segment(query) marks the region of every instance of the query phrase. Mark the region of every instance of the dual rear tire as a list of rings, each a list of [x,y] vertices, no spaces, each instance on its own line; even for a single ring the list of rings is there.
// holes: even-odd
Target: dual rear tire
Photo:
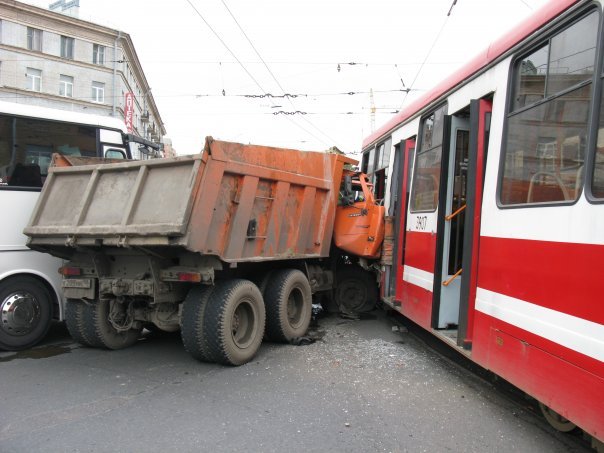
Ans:
[[[116,301],[102,300],[87,302],[77,299],[67,299],[65,310],[65,319],[68,330],[73,339],[85,346],[114,350],[126,348],[133,345],[139,339],[142,329],[142,325],[138,326],[134,325],[129,328],[116,328],[117,322],[109,320],[116,317],[127,315],[122,307],[118,306]]]
[[[256,354],[264,336],[271,341],[288,342],[305,334],[309,325],[312,312],[311,290],[306,276],[298,270],[287,269],[271,272],[261,283],[262,293],[257,285],[248,280],[235,279],[218,282],[214,287],[198,287],[192,288],[184,301],[181,322],[181,336],[186,350],[198,360],[236,366],[249,362]]]
[[[265,324],[265,309],[260,291],[256,285],[250,281],[241,279],[233,279],[219,282],[214,287],[198,287],[192,288],[184,301],[181,324],[181,336],[186,350],[196,359],[207,362],[215,362],[227,365],[242,365],[254,357],[262,341]]]
[[[267,312],[266,336],[270,341],[279,342],[289,342],[306,334],[311,320],[312,312],[312,291],[307,278],[301,271],[293,269],[284,269],[273,272],[264,291],[264,300]]]
[[[186,350],[197,360],[237,366],[248,362],[255,356],[265,335],[268,340],[278,342],[289,342],[306,334],[312,316],[312,297],[310,285],[304,273],[294,269],[272,271],[261,285],[263,292],[250,280],[234,279],[217,282],[215,286],[199,286],[191,288],[183,304],[181,320],[181,336]],[[65,315],[67,328],[74,339],[85,346],[109,349],[121,349],[135,344],[143,327],[128,327],[127,307],[119,305],[117,301],[101,300],[90,302],[77,299],[68,299],[66,305]]]

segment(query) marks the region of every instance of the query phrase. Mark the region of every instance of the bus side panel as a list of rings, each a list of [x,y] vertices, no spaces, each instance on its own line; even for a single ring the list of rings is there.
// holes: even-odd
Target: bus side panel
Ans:
[[[476,362],[510,382],[583,429],[600,439],[604,436],[604,401],[601,397],[604,393],[604,379],[534,345],[538,337],[483,313],[478,310],[475,315],[475,339],[472,357]],[[550,346],[561,350],[566,349],[550,342]]]
[[[36,190],[19,190],[0,189],[0,205],[6,216],[0,223],[0,281],[12,276],[27,274],[34,275],[43,280],[51,287],[59,303],[58,319],[62,319],[61,286],[61,277],[58,271],[62,264],[61,260],[50,255],[33,251],[26,246],[26,236],[21,232],[29,221],[31,213],[40,195]]]

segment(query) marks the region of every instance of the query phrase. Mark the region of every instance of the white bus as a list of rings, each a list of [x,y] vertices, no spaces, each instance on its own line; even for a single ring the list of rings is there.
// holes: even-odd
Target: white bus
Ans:
[[[58,269],[61,265],[61,260],[46,254],[35,252],[26,247],[26,237],[21,232],[27,224],[47,174],[52,152],[73,156],[106,157],[124,159],[138,157],[138,150],[130,150],[132,142],[150,143],[127,134],[124,122],[115,118],[64,111],[14,103],[0,102],[0,349],[19,350],[33,346],[46,334],[53,319],[63,320],[63,307]]]

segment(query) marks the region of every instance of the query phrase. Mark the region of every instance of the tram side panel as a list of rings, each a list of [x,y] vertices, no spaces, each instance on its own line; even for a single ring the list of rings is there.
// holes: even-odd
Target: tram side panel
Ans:
[[[599,244],[579,243],[511,237],[488,236],[493,231],[483,223],[484,234],[481,238],[474,329],[474,344],[472,354],[474,360],[506,379],[577,425],[601,438],[604,434],[604,401],[601,397],[604,392],[604,312],[601,302],[603,286],[597,264],[604,260],[604,246]],[[602,208],[582,201],[572,208],[542,208],[539,216],[524,214],[526,229],[537,232],[565,222],[564,215],[571,211],[586,219],[602,212]],[[509,225],[520,220],[521,210],[503,212],[499,221]],[[580,234],[574,233],[575,240],[580,240]]]

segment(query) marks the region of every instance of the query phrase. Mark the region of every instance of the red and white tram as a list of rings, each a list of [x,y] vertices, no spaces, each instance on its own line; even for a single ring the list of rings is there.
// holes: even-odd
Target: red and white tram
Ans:
[[[378,198],[384,198],[389,213],[394,219],[394,245],[392,265],[383,267],[382,299],[397,311],[459,349],[477,363],[509,381],[539,401],[549,421],[563,431],[578,426],[601,442],[604,438],[604,269],[604,192],[604,17],[601,3],[595,1],[553,0],[430,92],[412,104],[363,142],[362,170],[373,176]]]

